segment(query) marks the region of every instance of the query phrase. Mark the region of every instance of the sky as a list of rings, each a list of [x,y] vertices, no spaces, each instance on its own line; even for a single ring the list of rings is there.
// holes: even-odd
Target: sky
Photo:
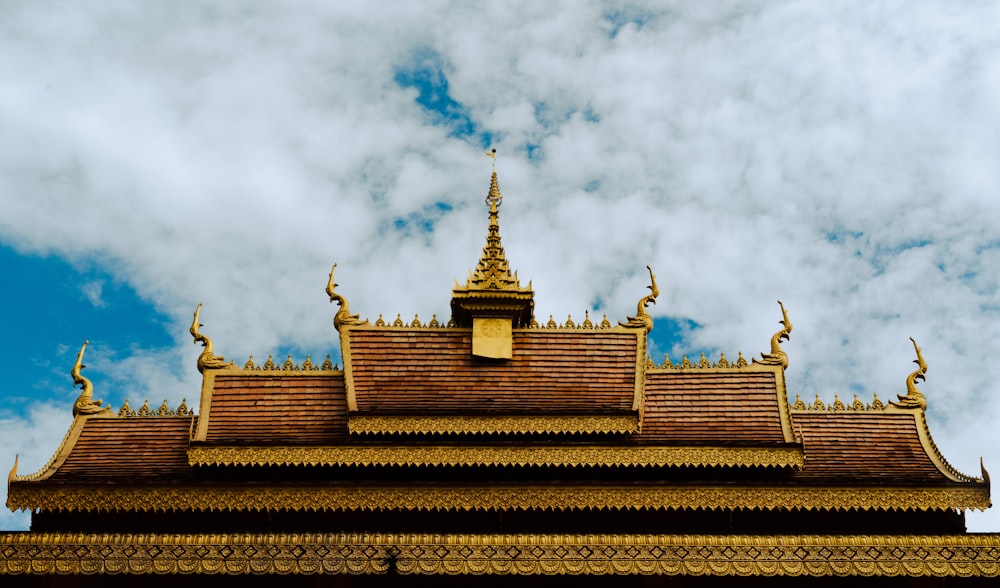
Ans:
[[[68,371],[86,339],[85,374],[105,403],[197,404],[200,382],[189,325],[196,305],[217,353],[236,360],[341,358],[325,286],[331,265],[352,312],[368,318],[447,318],[453,280],[464,281],[485,244],[490,163],[483,151],[497,148],[503,242],[513,270],[534,286],[537,318],[625,320],[645,293],[651,264],[660,286],[650,343],[654,358],[760,356],[779,327],[781,299],[793,323],[786,377],[791,399],[895,399],[913,368],[915,337],[929,367],[922,390],[934,439],[952,466],[978,477],[980,460],[999,473],[1000,201],[1000,5],[996,2],[479,2],[71,2],[0,0],[0,370],[0,465],[30,474],[45,465],[69,427],[75,391]],[[1000,531],[1000,513],[968,513],[969,530]],[[28,515],[1,510],[0,529],[26,529]]]

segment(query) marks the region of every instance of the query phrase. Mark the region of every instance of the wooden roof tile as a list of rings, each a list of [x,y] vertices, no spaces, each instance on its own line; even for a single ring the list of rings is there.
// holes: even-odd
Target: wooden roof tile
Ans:
[[[527,413],[562,414],[594,414],[626,412],[632,410],[635,394],[638,341],[635,332],[575,332],[516,330],[513,335],[513,358],[506,361],[481,360],[471,355],[471,330],[405,330],[351,329],[347,378],[353,383],[358,412],[363,413],[379,411],[392,414]]]

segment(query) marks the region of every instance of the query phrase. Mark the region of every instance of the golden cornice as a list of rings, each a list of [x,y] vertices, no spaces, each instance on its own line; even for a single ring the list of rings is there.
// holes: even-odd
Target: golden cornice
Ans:
[[[391,533],[315,534],[138,534],[0,533],[0,575],[42,574],[206,574],[217,575],[286,574],[555,575],[607,575],[788,576],[792,577],[863,576],[1000,577],[1000,534],[952,535],[651,535],[629,534],[571,535],[549,534],[413,534]]]
[[[142,487],[91,485],[41,485],[11,484],[7,505],[12,509],[102,512],[129,511],[381,511],[386,510],[477,511],[549,510],[553,511],[702,509],[713,510],[745,509],[752,510],[924,510],[985,509],[990,506],[989,491],[985,484],[975,484],[932,487],[718,487],[698,486],[670,487],[649,485],[629,486],[470,486],[462,487],[418,486],[397,487],[375,486],[196,486]]]
[[[764,467],[803,467],[803,451],[796,447],[745,448],[731,447],[532,447],[464,446],[388,447],[384,446],[322,447],[192,447],[187,451],[190,465],[373,466],[554,466],[575,467],[584,466],[613,467],[698,466]]]
[[[616,415],[521,416],[517,415],[484,416],[372,416],[353,414],[349,416],[349,429],[352,434],[548,434],[638,433],[639,429],[639,419],[637,415]]]

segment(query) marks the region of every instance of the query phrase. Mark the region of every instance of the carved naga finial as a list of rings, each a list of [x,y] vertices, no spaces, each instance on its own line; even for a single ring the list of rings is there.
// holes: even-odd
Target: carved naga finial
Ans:
[[[788,356],[781,347],[780,343],[788,340],[792,331],[793,327],[786,310],[782,302],[777,300],[783,315],[783,319],[779,322],[784,328],[773,335],[771,339],[771,348],[770,353],[761,353],[762,357],[760,360],[754,359],[751,362],[764,365],[781,365],[783,369],[788,367]]]
[[[334,291],[338,285],[334,281],[334,272],[338,264],[334,263],[331,269],[327,286],[326,291],[330,298],[331,303],[336,301],[340,307],[334,318],[334,326],[339,331],[344,326],[366,324],[368,320],[361,320],[357,314],[354,315],[350,314],[348,301],[342,296]]]
[[[224,357],[215,355],[212,340],[199,332],[199,327],[205,326],[199,323],[200,310],[203,303],[199,303],[194,314],[193,322],[189,330],[194,339],[195,344],[200,342],[205,347],[198,359],[197,366],[199,372],[204,373],[205,369],[218,369],[235,366],[234,361],[226,362]]]
[[[651,285],[646,287],[652,292],[640,300],[637,305],[637,314],[633,317],[629,317],[627,322],[618,321],[621,326],[632,327],[643,327],[647,332],[653,329],[653,319],[646,311],[646,307],[650,304],[654,304],[660,292],[657,285],[655,275],[649,265],[647,265],[651,280]]]
[[[899,402],[890,401],[891,404],[900,408],[913,408],[926,409],[926,400],[924,396],[916,387],[916,382],[925,380],[925,374],[928,367],[922,355],[921,351],[914,338],[910,336],[910,339],[913,343],[917,358],[913,361],[918,365],[918,369],[910,374],[907,378],[906,382],[907,386],[907,391],[906,395],[901,395],[897,394]]]
[[[89,343],[89,339],[83,345],[78,353],[75,363],[71,371],[71,375],[74,382],[74,388],[79,385],[82,389],[82,392],[75,402],[72,411],[74,416],[84,416],[110,412],[110,406],[102,407],[102,400],[98,400],[94,401],[92,397],[93,390],[93,386],[90,380],[82,375],[81,371],[85,366],[82,362],[84,351]]]

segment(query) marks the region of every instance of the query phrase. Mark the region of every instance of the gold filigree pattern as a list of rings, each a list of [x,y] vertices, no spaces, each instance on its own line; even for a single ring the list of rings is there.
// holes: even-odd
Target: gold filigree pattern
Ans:
[[[335,288],[339,285],[334,282],[334,275],[337,264],[334,263],[331,270],[326,290],[331,302],[337,301],[339,308],[334,318],[334,323],[335,329],[339,332],[343,326],[366,324],[368,320],[361,320],[357,314],[351,315],[348,301],[341,295],[335,292]]]
[[[83,390],[74,403],[72,412],[74,416],[82,416],[106,413],[111,411],[109,406],[102,407],[102,400],[93,401],[93,386],[90,380],[81,374],[82,369],[86,367],[82,362],[85,350],[90,341],[88,339],[83,345],[78,353],[77,357],[71,372],[74,383],[74,388],[79,385]]]
[[[339,366],[332,363],[329,354],[326,357],[325,361],[320,365],[315,364],[311,359],[311,354],[307,354],[306,359],[300,364],[294,362],[290,353],[283,364],[279,365],[273,360],[273,356],[269,355],[268,359],[263,365],[257,365],[251,355],[243,367],[243,371],[295,372],[339,371]]]
[[[598,466],[605,467],[626,466],[639,467],[662,466],[800,467],[804,464],[802,450],[794,447],[760,448],[716,447],[503,447],[496,446],[365,447],[244,447],[192,447],[187,451],[190,465],[270,465],[403,466]]]
[[[200,302],[194,313],[192,325],[188,330],[194,339],[193,343],[196,344],[200,342],[204,348],[197,361],[197,368],[202,374],[207,369],[221,369],[234,367],[234,362],[226,362],[224,356],[218,356],[214,354],[214,345],[210,338],[200,333],[199,330],[203,325],[199,323],[201,304]]]
[[[349,419],[349,429],[352,434],[535,434],[558,433],[568,434],[617,433],[636,433],[639,429],[639,417],[631,415],[609,416],[580,415],[556,416],[422,416],[376,416],[352,415]]]
[[[899,402],[890,401],[891,405],[901,408],[913,408],[922,410],[926,409],[926,400],[924,396],[916,387],[916,382],[925,380],[925,375],[928,367],[922,355],[921,351],[914,338],[910,336],[910,339],[913,344],[917,358],[913,361],[918,365],[918,369],[913,372],[906,379],[907,391],[906,395],[898,395]]]
[[[740,351],[737,361],[732,362],[727,359],[724,353],[720,353],[719,360],[712,362],[703,352],[698,362],[693,362],[683,353],[681,362],[676,363],[670,359],[669,354],[665,354],[662,364],[657,364],[650,359],[649,369],[683,371],[696,370],[727,371],[731,372],[738,371],[769,371],[775,369],[768,364],[760,363],[750,363],[745,360]]]
[[[655,275],[650,265],[646,265],[650,275],[651,285],[646,287],[652,292],[638,301],[636,315],[627,317],[627,322],[619,322],[620,326],[639,328],[643,328],[647,332],[651,331],[653,327],[653,320],[646,310],[647,305],[656,303],[656,299],[660,293],[656,281]]]
[[[223,575],[273,574],[569,575],[771,576],[1000,577],[1000,534],[953,535],[673,535],[605,534],[600,535],[512,534],[495,535],[457,534],[438,535],[385,533],[327,534],[214,534],[210,535],[29,533],[0,533],[0,575],[40,574],[200,574]]]
[[[840,400],[838,395],[834,395],[834,402],[829,404],[825,403],[817,393],[814,402],[806,404],[797,393],[795,402],[791,406],[791,411],[797,412],[885,412],[886,407],[878,397],[877,393],[873,395],[872,403],[866,404],[858,398],[856,392],[851,403],[847,404]]]
[[[752,359],[753,363],[759,363],[767,365],[780,365],[784,369],[788,367],[788,357],[786,352],[781,348],[780,343],[789,339],[793,326],[788,316],[788,314],[782,302],[777,300],[783,314],[783,318],[779,323],[783,325],[783,329],[777,332],[772,336],[770,353],[762,353],[762,360]]]
[[[175,409],[170,409],[166,399],[155,413],[149,407],[149,400],[145,401],[141,409],[137,411],[130,406],[127,398],[117,413],[118,416],[123,418],[136,417],[185,417],[193,415],[193,411],[186,405],[186,398],[184,398],[179,406]]]
[[[529,510],[570,511],[634,509],[643,510],[694,509],[724,510],[735,509],[839,511],[848,509],[869,510],[917,510],[985,509],[990,506],[989,489],[984,483],[943,487],[750,487],[580,486],[575,487],[541,486],[408,487],[311,485],[307,486],[179,486],[111,487],[99,485],[57,486],[11,484],[7,505],[13,510],[30,509],[99,512],[128,511],[257,511],[280,510],[311,511],[369,511],[398,509],[436,511],[510,511]]]

